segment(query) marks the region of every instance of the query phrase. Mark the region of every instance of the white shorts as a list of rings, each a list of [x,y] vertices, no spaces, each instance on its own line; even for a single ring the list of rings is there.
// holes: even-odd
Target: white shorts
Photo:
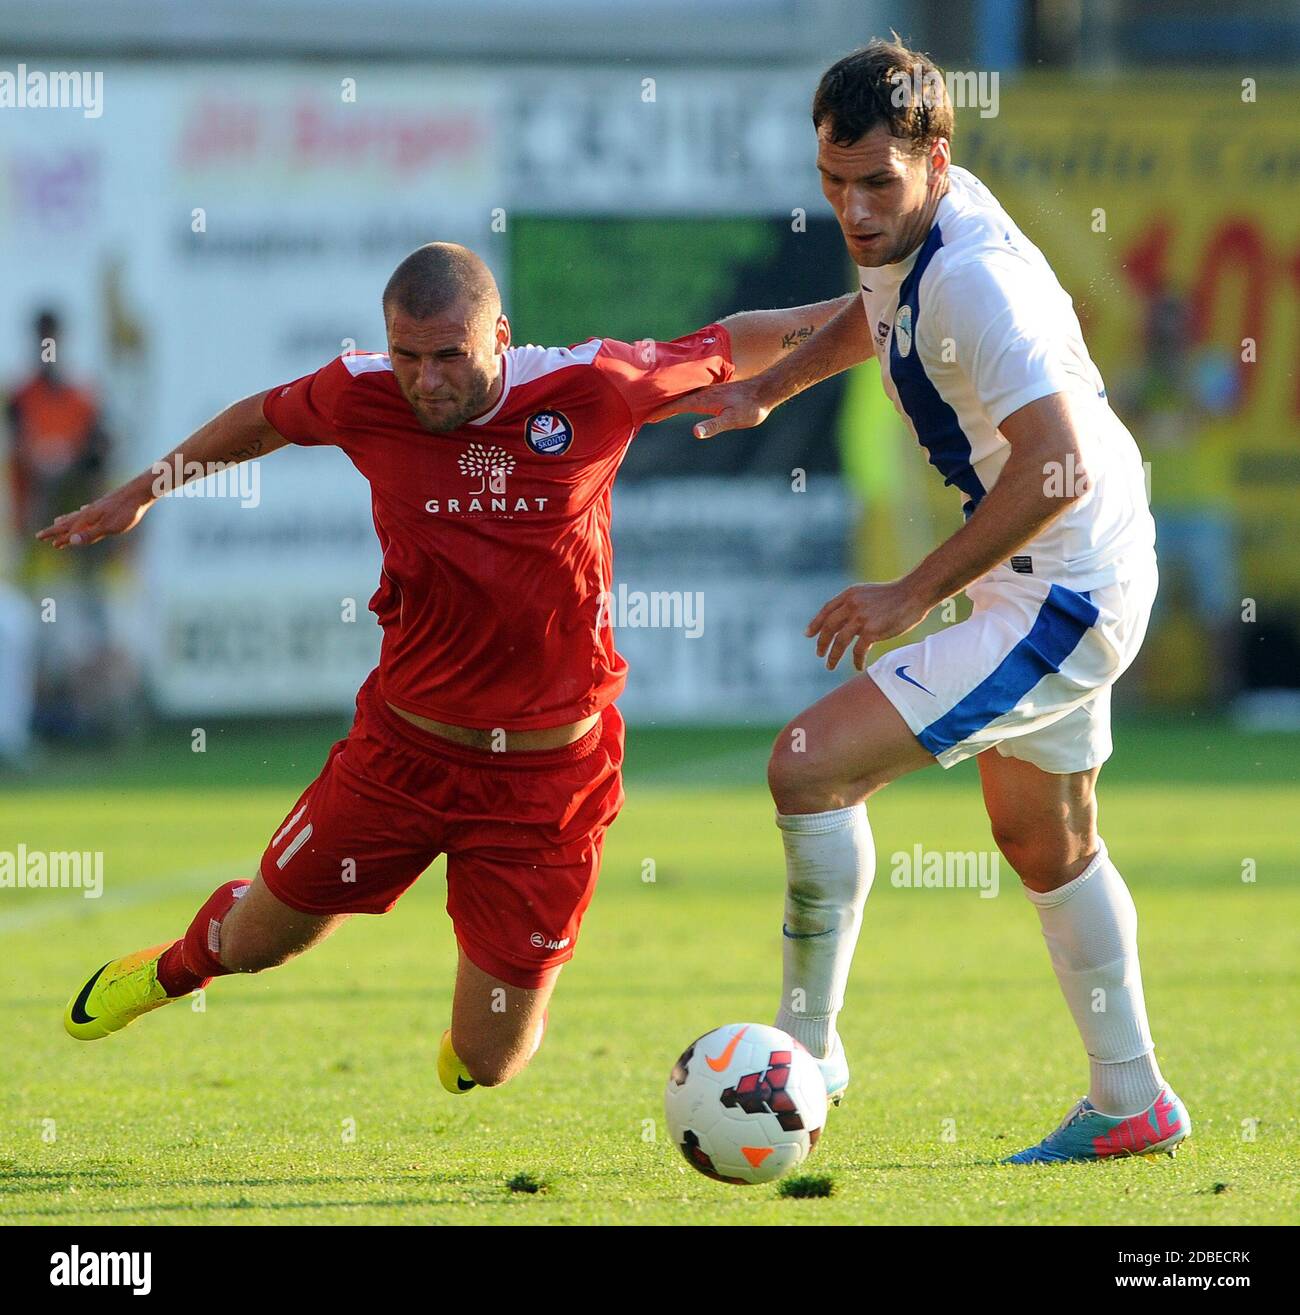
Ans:
[[[1135,578],[1080,593],[1058,584],[1002,572],[980,578],[965,591],[975,607],[969,619],[887,654],[869,667],[870,675],[922,743],[945,769],[994,746],[1002,756],[1022,759],[1048,772],[1059,774],[1090,770],[1111,756],[1110,687],[1134,660],[1144,638],[1158,581],[1154,563]]]

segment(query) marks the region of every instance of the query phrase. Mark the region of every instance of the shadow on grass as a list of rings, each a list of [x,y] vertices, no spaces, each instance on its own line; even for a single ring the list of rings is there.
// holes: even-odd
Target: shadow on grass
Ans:
[[[13,1211],[13,1219],[30,1218],[47,1218],[56,1220],[73,1216],[111,1216],[125,1214],[180,1216],[170,1222],[185,1223],[184,1216],[217,1212],[309,1210],[408,1208],[424,1207],[461,1208],[470,1203],[468,1198],[411,1197],[350,1200],[303,1201],[251,1201],[199,1203],[193,1201],[110,1205],[99,1207],[80,1203],[72,1204],[66,1209],[23,1209]],[[494,1192],[490,1198],[482,1197],[476,1204],[501,1203],[537,1198]]]

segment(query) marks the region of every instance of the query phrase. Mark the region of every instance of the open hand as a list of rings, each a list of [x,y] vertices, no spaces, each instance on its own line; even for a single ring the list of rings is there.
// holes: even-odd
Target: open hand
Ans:
[[[849,645],[853,644],[853,664],[858,671],[863,671],[867,653],[872,644],[906,633],[924,620],[932,608],[915,600],[905,580],[886,584],[861,584],[849,587],[826,603],[808,625],[806,634],[817,638],[816,650],[819,657],[827,657],[827,669],[834,670]]]
[[[143,499],[128,485],[124,485],[76,511],[59,516],[48,526],[38,532],[35,537],[57,549],[93,544],[108,536],[128,532],[138,523],[152,502],[152,497]]]
[[[648,424],[684,413],[701,413],[714,417],[693,426],[693,434],[698,439],[707,439],[725,431],[754,427],[762,424],[774,408],[761,400],[754,379],[712,385],[677,397],[647,417]]]

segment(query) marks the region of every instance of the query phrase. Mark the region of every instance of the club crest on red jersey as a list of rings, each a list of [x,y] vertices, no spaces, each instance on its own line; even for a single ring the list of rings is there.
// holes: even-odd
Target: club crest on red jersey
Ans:
[[[530,415],[525,427],[525,437],[529,447],[540,455],[560,455],[568,449],[573,439],[573,427],[561,412],[545,410]]]

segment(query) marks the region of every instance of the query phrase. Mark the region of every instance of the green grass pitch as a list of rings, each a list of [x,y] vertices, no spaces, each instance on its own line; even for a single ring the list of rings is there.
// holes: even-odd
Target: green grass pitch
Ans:
[[[779,986],[782,860],[763,781],[765,731],[630,731],[627,808],[611,834],[600,891],[552,1005],[550,1035],[532,1068],[508,1087],[454,1099],[437,1087],[433,1055],[448,1014],[454,951],[438,863],[386,918],[356,918],[319,949],[276,971],[213,983],[201,1014],[184,1001],[100,1043],[76,1044],[62,1034],[59,1015],[69,992],[105,959],[177,935],[218,880],[246,874],[297,791],[315,774],[337,727],[209,730],[207,754],[192,754],[186,728],[110,756],[62,761],[33,779],[0,785],[0,847],[104,850],[106,894],[0,890],[0,1012],[5,1060],[0,1088],[0,1222],[33,1224],[156,1223],[1292,1223],[1296,1222],[1297,819],[1300,815],[1300,736],[1246,736],[1196,717],[1176,725],[1124,724],[1101,790],[1102,832],[1137,898],[1148,1003],[1163,1068],[1192,1111],[1196,1136],[1180,1157],[1039,1168],[1000,1167],[995,1161],[1046,1133],[1086,1086],[1086,1067],[1030,907],[1004,864],[1000,896],[892,887],[889,856],[920,842],[929,849],[990,850],[973,764],[899,782],[871,805],[880,863],[841,1025],[855,1077],[807,1170],[832,1179],[831,1195],[782,1196],[775,1187],[719,1186],[691,1172],[664,1134],[661,1091],[673,1058],[699,1033],[729,1020],[770,1020]]]

